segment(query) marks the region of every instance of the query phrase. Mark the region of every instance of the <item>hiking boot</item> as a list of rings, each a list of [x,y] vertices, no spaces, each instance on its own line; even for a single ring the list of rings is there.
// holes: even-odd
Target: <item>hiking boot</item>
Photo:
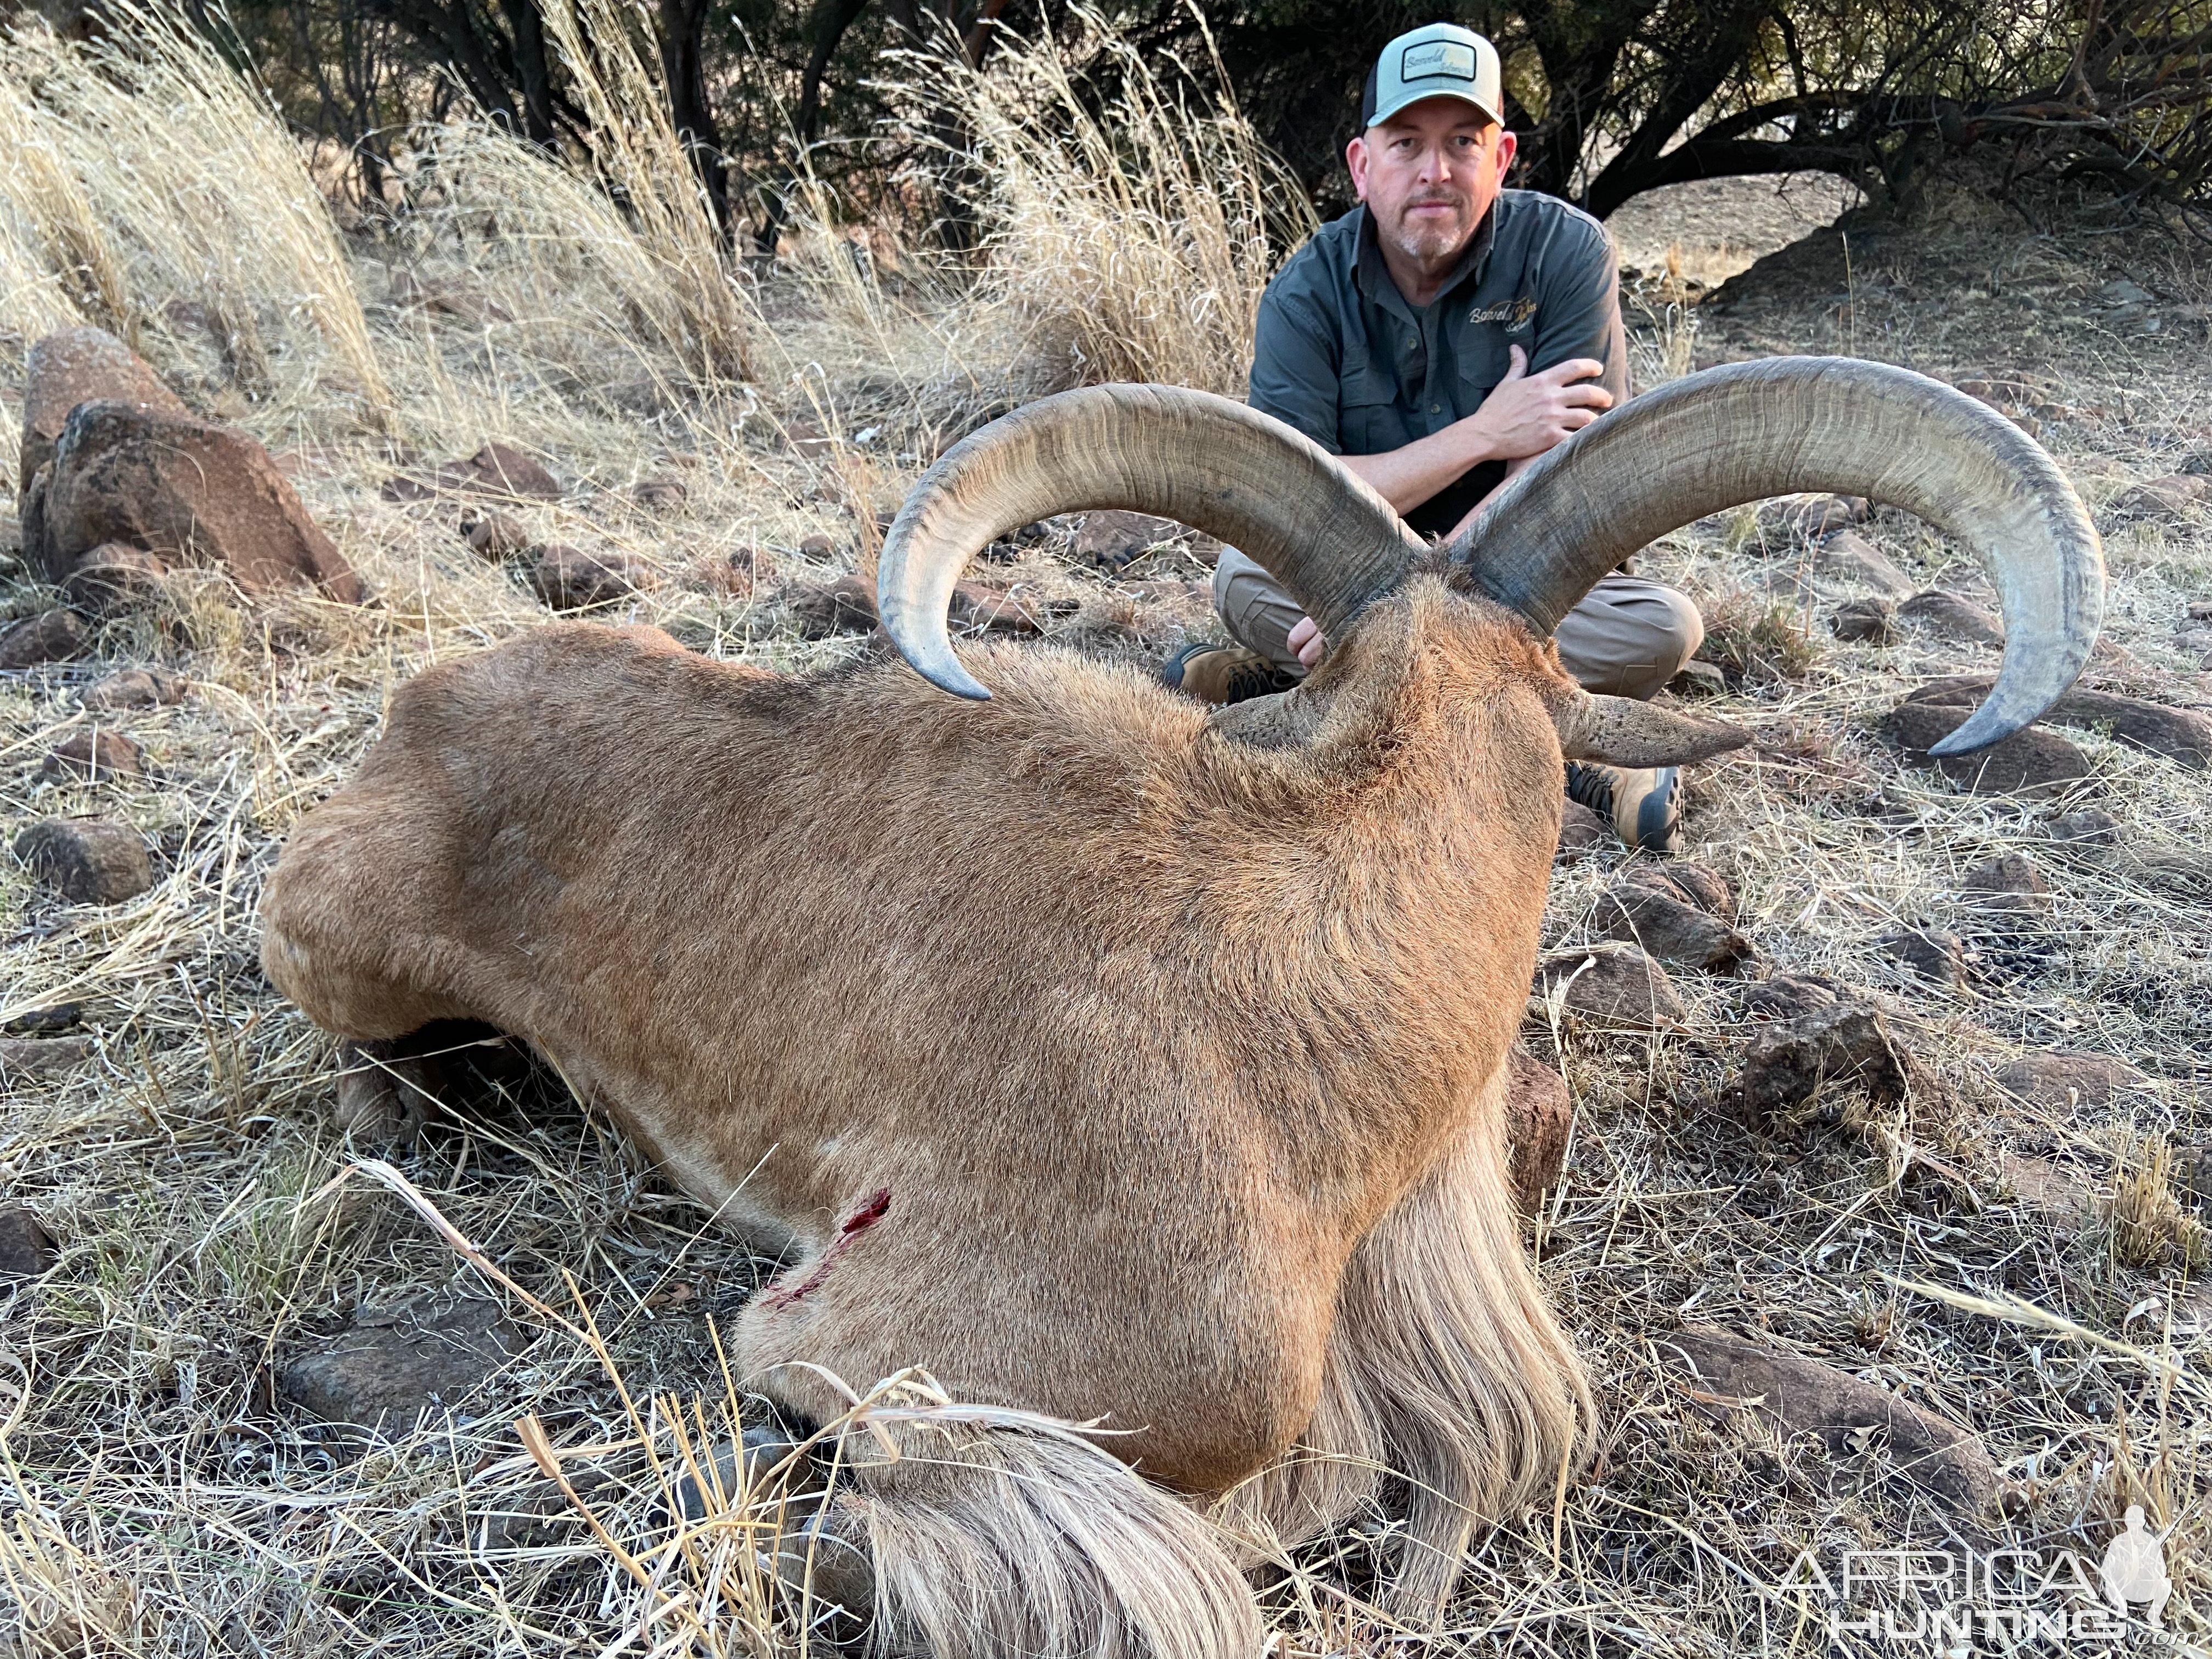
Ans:
[[[1167,686],[1216,706],[1235,703],[1261,696],[1288,690],[1298,684],[1300,677],[1282,670],[1267,657],[1240,645],[1200,642],[1185,647],[1161,667],[1161,678]]]
[[[1565,793],[1606,820],[1626,846],[1662,854],[1674,851],[1680,828],[1680,769],[1624,769],[1586,762],[1569,762],[1566,766]]]

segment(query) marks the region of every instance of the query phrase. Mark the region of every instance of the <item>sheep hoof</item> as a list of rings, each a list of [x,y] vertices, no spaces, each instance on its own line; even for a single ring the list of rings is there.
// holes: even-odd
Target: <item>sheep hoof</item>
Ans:
[[[362,1146],[386,1148],[411,1145],[422,1133],[433,1098],[428,1091],[428,1066],[422,1060],[400,1056],[397,1043],[379,1042],[342,1044],[333,1125],[349,1141]]]

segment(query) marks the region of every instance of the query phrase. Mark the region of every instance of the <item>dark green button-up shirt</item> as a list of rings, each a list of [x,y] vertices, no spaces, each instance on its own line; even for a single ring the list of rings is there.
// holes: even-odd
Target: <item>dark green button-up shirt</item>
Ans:
[[[1628,396],[1626,346],[1619,307],[1617,258],[1599,222],[1559,199],[1534,192],[1505,190],[1497,198],[1435,301],[1416,309],[1399,292],[1375,243],[1372,219],[1364,205],[1323,227],[1273,279],[1259,311],[1249,402],[1339,454],[1385,453],[1435,433],[1474,410],[1505,375],[1511,344],[1523,347],[1532,373],[1577,356],[1605,363],[1601,380],[1620,403]],[[1413,528],[1431,537],[1449,530],[1504,477],[1504,462],[1480,465],[1407,516]]]

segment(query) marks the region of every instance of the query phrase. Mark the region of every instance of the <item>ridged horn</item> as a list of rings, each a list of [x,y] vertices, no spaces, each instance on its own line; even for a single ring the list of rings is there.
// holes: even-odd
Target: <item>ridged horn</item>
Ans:
[[[1234,545],[1268,570],[1328,634],[1335,634],[1369,602],[1397,585],[1425,544],[1374,491],[1317,445],[1279,421],[1227,398],[1184,387],[1111,384],[1047,397],[989,423],[953,447],[915,484],[887,534],[878,562],[878,603],[883,625],[908,661],[936,686],[977,701],[990,695],[957,660],[948,635],[947,609],[955,585],[972,556],[1006,531],[1062,512],[1117,507],[1172,519]]]
[[[1546,636],[1600,578],[1641,546],[1704,515],[1770,496],[1810,490],[1855,495],[1899,507],[1936,524],[1970,547],[1991,571],[2008,635],[1996,685],[1972,716],[1931,752],[1963,755],[2002,740],[2034,720],[2074,683],[2094,644],[2103,612],[2104,571],[2100,539],[2082,505],[2046,451],[2003,417],[1950,386],[1907,370],[1855,359],[1782,357],[1704,370],[1636,398],[1548,453],[1504,486],[1476,523],[1445,550],[1480,591],[1520,613]]]

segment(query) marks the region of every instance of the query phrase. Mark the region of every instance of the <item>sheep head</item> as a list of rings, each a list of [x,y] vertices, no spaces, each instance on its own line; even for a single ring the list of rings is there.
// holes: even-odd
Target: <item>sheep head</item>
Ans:
[[[945,691],[975,699],[990,696],[954,655],[945,623],[951,590],[972,555],[1007,529],[1060,512],[1115,507],[1172,518],[1236,545],[1273,574],[1333,641],[1332,659],[1279,709],[1218,714],[1223,732],[1264,740],[1314,723],[1296,702],[1344,695],[1361,630],[1424,571],[1439,573],[1464,605],[1545,647],[1530,672],[1553,717],[1564,756],[1641,765],[1693,762],[1747,740],[1735,729],[1621,699],[1589,696],[1565,677],[1547,642],[1560,619],[1604,574],[1647,542],[1706,514],[1767,496],[1820,489],[1902,506],[1960,537],[1992,568],[2010,640],[1994,693],[1939,751],[1966,753],[2000,741],[2033,720],[2074,682],[2094,645],[2104,600],[2101,549],[2086,513],[2048,454],[2008,422],[1954,389],[1908,371],[1856,360],[1784,357],[1704,371],[1636,399],[1555,448],[1507,483],[1474,526],[1431,550],[1369,486],[1304,435],[1243,404],[1182,387],[1108,385],[1040,399],[963,440],[920,481],[889,532],[879,564],[879,609],[887,631],[917,672]]]

